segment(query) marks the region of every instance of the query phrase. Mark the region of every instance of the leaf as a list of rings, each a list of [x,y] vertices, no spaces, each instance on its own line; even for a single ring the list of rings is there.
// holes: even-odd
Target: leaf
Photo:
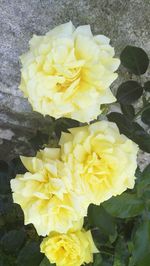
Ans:
[[[150,92],[150,81],[148,81],[144,83],[144,87],[145,91],[146,91]]]
[[[57,137],[60,138],[62,130],[64,132],[68,132],[68,129],[71,128],[77,127],[79,126],[79,122],[75,120],[67,118],[61,118],[57,120],[56,119],[55,126],[55,132]]]
[[[15,261],[15,257],[13,255],[5,254],[0,248],[0,266],[12,266],[16,265]]]
[[[127,105],[121,104],[121,108],[122,112],[124,115],[125,116],[130,120],[134,120],[133,119],[135,115],[135,111],[133,106],[131,105]]]
[[[102,262],[102,257],[100,253],[96,253],[98,254],[94,254],[93,266],[102,266],[103,265]]]
[[[133,130],[131,121],[128,120],[125,116],[120,113],[114,112],[110,113],[107,116],[108,120],[112,122],[115,122],[117,125],[119,129],[120,133],[122,133],[129,137],[133,134],[132,133]]]
[[[26,265],[31,266],[35,266],[39,265],[43,257],[43,255],[44,254],[40,253],[40,250],[39,243],[35,242],[36,241],[33,241],[29,242],[23,247],[19,253],[17,260],[17,266],[28,266]]]
[[[26,225],[25,228],[27,232],[28,236],[29,239],[33,241],[38,242],[39,241],[39,237],[35,228],[33,224],[29,223],[31,224]]]
[[[25,231],[22,229],[20,230],[12,230],[5,234],[2,238],[0,242],[0,244],[3,250],[8,253],[14,253],[18,252],[20,248],[21,248],[25,241],[26,235]]]
[[[134,265],[139,266],[147,266],[149,265],[150,257],[150,221],[143,221],[137,229],[133,237],[133,244],[132,259],[134,263]]]
[[[116,112],[112,112],[107,115],[108,120],[116,123],[119,129],[120,133],[124,134],[129,138],[138,144],[140,148],[141,149],[146,152],[150,153],[150,134],[147,133],[139,124],[128,120],[125,116],[121,114]]]
[[[46,256],[45,256],[43,260],[41,262],[39,266],[54,266],[56,264],[51,264]]]
[[[120,85],[117,91],[117,93],[116,97],[119,103],[126,104],[128,105],[134,102],[140,98],[143,92],[143,89],[139,83],[135,81],[130,80],[130,81],[125,82]]]
[[[20,158],[18,157],[14,158],[9,164],[9,173],[10,179],[12,178],[16,178],[14,177],[18,174],[23,174],[27,171],[22,162]]]
[[[144,191],[145,188],[146,190],[149,184],[150,186],[150,164],[148,165],[146,166],[148,167],[146,167],[141,175],[140,180],[140,182],[138,182],[137,187],[137,191],[139,196],[143,196],[142,195]]]
[[[136,75],[140,75],[145,73],[148,67],[149,63],[149,59],[145,51],[141,48],[134,46],[126,46],[124,50],[122,52],[120,56],[120,59],[123,66],[127,68],[130,72]]]
[[[42,132],[39,130],[37,130],[36,135],[33,136],[30,140],[30,142],[34,150],[36,151],[40,149],[42,149],[44,144],[48,144],[49,136],[49,134],[47,133]]]
[[[24,216],[23,211],[20,206],[21,205],[15,204],[7,204],[4,208],[4,216],[5,222],[7,225],[7,227],[12,227],[12,225],[19,226],[23,226],[24,222]]]
[[[124,192],[124,193],[118,196],[114,197],[107,201],[102,204],[108,213],[115,217],[121,218],[125,218],[137,216],[137,215],[141,214],[144,209],[144,203],[142,199],[137,198],[136,194],[130,194],[126,192]]]
[[[133,132],[131,136],[130,136],[132,140],[136,142],[142,150],[148,153],[150,153],[150,134],[147,133],[139,124],[134,122],[132,126],[133,126]]]
[[[104,233],[103,231],[98,228],[93,228],[95,229],[91,229],[92,237],[96,246],[100,251],[101,249],[101,247],[107,245],[109,241],[109,236]]]
[[[89,222],[92,227],[98,227],[103,234],[108,236],[110,237],[115,236],[115,238],[117,234],[116,231],[116,226],[114,218],[108,213],[107,212],[101,205],[99,206],[93,205],[95,204],[90,204],[89,208],[88,209],[88,220]]]
[[[142,179],[146,181],[147,180],[150,184],[150,164],[146,166],[142,174]]]
[[[141,116],[142,121],[146,124],[150,125],[150,103],[147,110],[146,108],[145,112],[144,110]]]
[[[129,253],[128,249],[127,244],[122,236],[120,236],[117,241],[115,248],[115,251],[114,262],[113,266],[124,266],[128,265],[129,257],[130,254]]]
[[[5,199],[1,199],[0,197],[0,215],[4,215],[3,216],[7,215],[7,214],[11,209],[13,206],[13,204],[8,202],[5,202]]]

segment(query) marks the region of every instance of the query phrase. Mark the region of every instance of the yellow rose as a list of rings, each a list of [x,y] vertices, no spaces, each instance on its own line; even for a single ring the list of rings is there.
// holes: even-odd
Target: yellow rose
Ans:
[[[78,231],[65,234],[57,234],[59,233],[52,234],[46,238],[45,238],[41,244],[41,252],[45,253],[45,254],[50,261],[52,263],[56,263],[57,266],[80,266],[81,264],[88,263],[93,261],[93,253],[97,253],[98,251],[93,241],[92,236],[90,231],[87,231],[87,232],[82,229],[81,231]]]
[[[84,26],[80,26],[75,29],[71,22],[63,24],[53,29],[43,36],[38,36],[34,35],[30,41],[30,48],[28,52],[21,56],[22,67],[21,74],[21,81],[20,88],[31,104],[34,110],[43,114],[52,116],[56,118],[63,117],[72,118],[82,122],[87,122],[96,118],[100,113],[100,105],[113,102],[116,100],[109,88],[111,84],[117,77],[116,71],[120,63],[119,59],[113,58],[114,54],[114,48],[110,46],[108,38],[102,35],[93,36],[89,25]]]
[[[25,166],[30,172],[28,172],[23,175],[17,175],[16,178],[11,180],[11,187],[13,192],[13,198],[14,202],[20,204],[24,212],[25,218],[25,224],[33,223],[39,235],[48,235],[52,231],[57,231],[63,233],[67,232],[72,227],[80,228],[82,224],[82,217],[87,214],[86,205],[83,209],[81,202],[83,202],[81,198],[76,196],[75,193],[69,193],[66,185],[63,179],[65,177],[69,174],[69,170],[65,168],[63,163],[60,159],[60,149],[45,148],[45,149],[38,152],[36,157],[21,157],[22,161]]]
[[[72,190],[76,192],[78,195],[82,195],[87,198],[88,204],[92,203],[99,204],[113,196],[119,195],[128,188],[134,188],[135,178],[134,176],[137,165],[136,161],[138,148],[136,144],[125,136],[120,134],[116,124],[106,121],[99,121],[88,126],[70,129],[71,134],[69,133],[62,133],[60,141],[62,157],[63,161],[67,163],[72,173]]]

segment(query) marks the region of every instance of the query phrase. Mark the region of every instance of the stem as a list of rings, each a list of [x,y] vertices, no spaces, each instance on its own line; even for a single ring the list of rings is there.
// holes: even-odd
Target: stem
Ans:
[[[142,97],[143,105],[143,106],[147,104],[147,101],[145,93],[144,92]]]
[[[146,110],[150,108],[150,104],[149,104],[145,106],[138,111],[135,116],[134,119],[135,120]]]
[[[141,75],[138,75],[139,81],[142,87],[142,84]]]

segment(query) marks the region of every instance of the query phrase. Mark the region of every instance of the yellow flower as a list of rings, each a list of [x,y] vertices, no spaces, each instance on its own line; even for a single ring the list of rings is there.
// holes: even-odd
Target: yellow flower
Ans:
[[[99,204],[113,196],[119,195],[128,188],[134,188],[135,178],[134,176],[137,165],[136,161],[138,148],[136,144],[125,136],[120,134],[116,124],[106,121],[99,121],[88,126],[70,129],[71,134],[67,133],[62,133],[60,141],[62,157],[63,161],[67,163],[72,172],[72,190],[76,192],[79,195],[84,195],[89,203]]]
[[[93,261],[93,253],[97,253],[98,251],[93,241],[92,236],[90,231],[87,231],[87,232],[82,229],[81,231],[78,231],[65,234],[57,234],[59,233],[52,234],[46,238],[45,238],[41,244],[41,252],[45,253],[45,254],[50,261],[52,263],[56,263],[57,266],[79,266],[84,263],[88,263]]]
[[[75,29],[71,22],[61,25],[48,32],[45,36],[38,36],[34,35],[30,41],[30,48],[28,52],[21,56],[22,67],[21,74],[21,81],[20,88],[31,104],[34,110],[43,114],[52,116],[56,118],[63,117],[72,118],[82,122],[87,122],[96,118],[100,113],[100,105],[113,102],[116,100],[109,88],[111,84],[117,77],[116,71],[119,65],[119,59],[113,58],[114,54],[114,48],[110,46],[108,38],[102,35],[93,36],[89,25],[84,26],[80,26]]]
[[[81,202],[81,198],[76,196],[74,193],[69,193],[64,181],[63,178],[67,178],[66,177],[69,173],[68,169],[66,169],[63,163],[60,159],[60,150],[53,148],[46,148],[38,152],[36,157],[21,157],[22,161],[25,166],[30,172],[28,172],[23,175],[17,175],[16,178],[11,180],[11,187],[13,192],[13,198],[14,202],[20,204],[24,212],[25,218],[25,224],[33,223],[39,235],[48,235],[52,231],[57,231],[63,233],[67,232],[70,228],[74,227],[79,228],[82,226],[82,219],[85,214],[86,216],[86,208],[83,208]]]

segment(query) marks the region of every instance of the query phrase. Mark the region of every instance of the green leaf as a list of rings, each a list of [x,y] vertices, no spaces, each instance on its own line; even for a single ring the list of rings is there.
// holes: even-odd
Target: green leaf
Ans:
[[[18,174],[23,174],[27,171],[22,162],[20,158],[18,157],[14,158],[9,164],[9,172],[10,178],[16,178],[14,177]]]
[[[120,85],[117,91],[117,93],[116,97],[119,103],[123,104],[127,104],[128,105],[134,102],[140,98],[143,92],[143,89],[139,83],[135,81],[130,80],[130,81],[125,82]]]
[[[18,204],[8,203],[1,202],[1,199],[0,201],[0,215],[3,215],[4,220],[6,225],[7,225],[7,228],[11,228],[15,226],[17,227],[18,226],[23,226],[24,222],[24,216],[23,212],[21,208]]]
[[[148,182],[148,179],[150,183],[150,164],[146,166],[142,174],[142,178],[143,180],[147,180]]]
[[[108,213],[107,212],[101,205],[99,206],[92,204],[91,203],[88,209],[88,218],[89,222],[92,227],[97,227],[102,230],[103,233],[107,235],[113,235],[116,230],[116,226],[114,218]]]
[[[98,254],[94,254],[93,266],[103,266],[102,261],[102,257],[100,253],[96,253]]]
[[[148,153],[150,153],[150,134],[149,134],[137,123],[133,123],[132,128],[133,126],[133,131],[131,136],[129,136],[132,140],[136,142],[142,150]]]
[[[69,132],[68,129],[71,128],[77,127],[79,126],[79,122],[75,120],[67,118],[61,118],[57,120],[56,119],[55,126],[55,132],[57,137],[60,138],[62,130],[64,132]]]
[[[109,200],[103,203],[103,207],[105,208],[108,213],[115,217],[121,218],[125,218],[137,216],[137,215],[141,214],[144,209],[144,203],[142,199],[137,198],[136,194],[130,194],[126,192],[125,192],[119,196],[113,197]]]
[[[12,266],[16,265],[15,261],[15,257],[11,255],[7,254],[5,254],[0,248],[0,266]]]
[[[30,142],[34,150],[36,151],[43,148],[43,145],[48,144],[49,136],[49,134],[47,133],[42,132],[39,130],[37,130],[36,135],[33,136],[30,140]]]
[[[129,137],[129,139],[132,134],[132,130],[133,131],[131,120],[130,122],[125,116],[120,113],[114,112],[111,113],[110,112],[107,116],[108,120],[112,122],[115,122],[117,125],[119,129],[120,133],[122,133]]]
[[[121,62],[123,66],[127,68],[130,72],[136,75],[140,75],[145,73],[148,67],[149,63],[149,59],[145,51],[141,48],[134,46],[126,46],[124,50],[122,52],[120,56]]]
[[[142,121],[146,124],[150,125],[150,103],[147,110],[146,108],[145,112],[144,110],[141,116]]]
[[[150,92],[150,81],[148,81],[144,83],[144,87],[145,91],[146,91]]]
[[[44,254],[40,253],[40,248],[39,243],[35,242],[36,241],[32,241],[30,242],[29,242],[23,247],[19,253],[17,260],[17,266],[28,266],[26,265],[31,266],[35,266],[39,265],[43,257],[43,255]]]
[[[3,215],[0,215],[0,239],[5,232],[4,231],[5,221]]]
[[[109,121],[114,122],[116,123],[119,129],[120,133],[124,134],[129,138],[138,144],[141,149],[146,152],[150,153],[150,134],[149,134],[137,123],[133,122],[128,119],[123,115],[119,113],[113,112],[109,114],[108,113],[107,117]]]
[[[137,229],[133,237],[133,244],[132,259],[134,263],[134,265],[139,266],[147,266],[149,265],[150,257],[150,221],[143,221]]]
[[[25,241],[26,235],[25,231],[21,229],[22,230],[12,230],[5,234],[2,238],[0,242],[0,244],[3,250],[8,253],[14,253],[18,252],[20,248],[21,248]]]
[[[43,260],[41,262],[39,266],[54,266],[56,264],[51,264],[46,256],[45,256]]]
[[[109,235],[106,235],[103,231],[98,228],[93,228],[95,229],[91,229],[92,237],[96,246],[100,251],[102,249],[100,248],[106,245],[110,242],[109,239]]]
[[[122,112],[124,115],[125,116],[130,120],[132,120],[133,119],[135,115],[135,111],[133,106],[131,105],[127,105],[121,104],[121,108]]]
[[[117,241],[115,248],[115,251],[114,262],[113,266],[124,266],[128,265],[129,257],[129,253],[128,249],[127,244],[122,236],[120,236]]]
[[[29,223],[31,224],[26,225],[25,227],[28,234],[28,238],[30,238],[30,240],[37,242],[39,241],[39,237],[35,228],[33,224]]]
[[[140,182],[138,182],[137,187],[137,191],[139,196],[143,196],[141,195],[145,192],[143,191],[148,188],[149,190],[149,187],[148,187],[150,184],[150,163],[144,170],[142,174],[141,173]]]

